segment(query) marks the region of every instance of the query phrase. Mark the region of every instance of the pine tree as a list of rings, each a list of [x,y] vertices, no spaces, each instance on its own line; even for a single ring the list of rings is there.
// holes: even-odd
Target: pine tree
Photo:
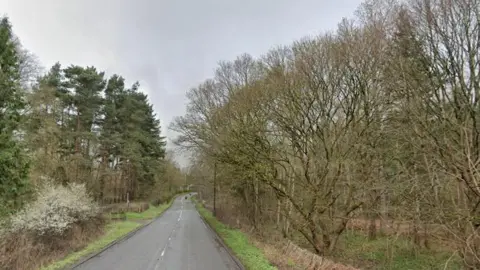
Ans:
[[[128,183],[130,189],[129,191],[132,197],[137,195],[143,198],[155,184],[155,176],[160,171],[165,153],[165,145],[164,138],[160,136],[160,126],[146,95],[138,91],[139,84],[135,83],[131,88],[124,92],[120,99],[120,103],[117,116],[123,127],[120,137],[121,167],[129,178]]]
[[[76,112],[75,119],[75,153],[83,153],[84,157],[88,157],[90,154],[92,140],[95,138],[92,133],[98,123],[98,118],[102,102],[101,93],[104,89],[106,83],[104,79],[104,72],[99,72],[93,67],[89,67],[85,68],[77,66],[70,66],[64,70],[65,76],[68,79],[65,85],[73,91],[72,102]]]
[[[19,66],[19,57],[17,47],[11,27],[8,18],[1,18],[0,21],[0,216],[12,211],[21,205],[21,197],[27,192],[27,185],[28,163],[21,145],[18,139],[18,130],[21,120],[21,112],[25,105],[20,85],[20,80],[21,76]]]

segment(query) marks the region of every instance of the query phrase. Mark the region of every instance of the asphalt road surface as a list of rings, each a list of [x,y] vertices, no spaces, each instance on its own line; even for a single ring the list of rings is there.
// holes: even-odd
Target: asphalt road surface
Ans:
[[[77,270],[157,270],[222,270],[239,269],[228,253],[217,241],[214,234],[205,224],[199,215],[191,201],[184,196],[180,196],[175,200],[170,208],[158,219],[139,231],[130,238],[109,248],[97,256],[76,267]]]

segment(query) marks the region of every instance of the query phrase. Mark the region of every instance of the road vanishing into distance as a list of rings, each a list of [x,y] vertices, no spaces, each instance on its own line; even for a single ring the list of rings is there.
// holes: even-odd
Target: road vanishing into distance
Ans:
[[[76,270],[203,270],[221,270],[240,269],[228,252],[218,241],[213,231],[203,221],[192,202],[184,196],[176,197],[172,205],[162,216],[151,223],[126,240],[114,245],[98,255],[75,267]]]

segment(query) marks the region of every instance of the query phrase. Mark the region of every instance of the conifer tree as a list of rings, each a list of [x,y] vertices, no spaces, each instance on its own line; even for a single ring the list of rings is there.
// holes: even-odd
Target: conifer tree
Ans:
[[[20,139],[19,128],[22,117],[21,113],[24,106],[23,96],[20,84],[20,71],[19,66],[20,60],[13,32],[8,18],[1,18],[0,21],[0,215],[7,213],[17,208],[21,205],[21,196],[25,194],[27,190],[27,185],[28,163],[19,139]]]

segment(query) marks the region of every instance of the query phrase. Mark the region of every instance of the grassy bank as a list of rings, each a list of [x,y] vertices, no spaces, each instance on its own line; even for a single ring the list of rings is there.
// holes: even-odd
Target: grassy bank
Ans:
[[[246,269],[253,270],[272,270],[277,268],[271,265],[269,261],[265,257],[261,250],[253,245],[245,234],[238,230],[232,229],[220,222],[213,216],[211,212],[206,209],[196,201],[196,206],[200,214],[204,218],[223,240],[227,246],[231,249],[236,256],[242,263]]]
[[[89,255],[99,251],[114,241],[126,235],[140,226],[144,223],[149,221],[161,215],[165,210],[169,208],[176,196],[167,203],[156,206],[150,205],[149,209],[141,213],[131,212],[126,212],[125,215],[126,219],[121,221],[111,221],[106,227],[106,232],[99,238],[80,251],[72,253],[57,262],[40,269],[45,270],[52,270],[61,269],[72,264]]]

